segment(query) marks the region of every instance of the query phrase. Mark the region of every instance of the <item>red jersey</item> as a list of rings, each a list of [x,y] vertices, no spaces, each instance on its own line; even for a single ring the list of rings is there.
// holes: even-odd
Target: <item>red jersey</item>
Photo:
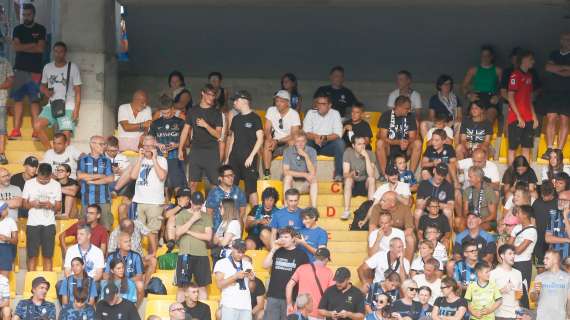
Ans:
[[[526,73],[520,70],[514,70],[509,77],[508,92],[514,92],[514,99],[519,113],[525,122],[529,122],[532,121],[532,114],[531,107],[533,87],[532,80],[532,76],[530,73]],[[517,121],[516,114],[509,107],[508,118],[508,123],[512,123]]]
[[[108,232],[107,232],[106,228],[99,224],[95,228],[91,229],[91,243],[101,249],[101,244],[108,244],[109,236]],[[79,222],[77,222],[69,227],[64,233],[66,237],[71,236],[77,237],[77,234]]]

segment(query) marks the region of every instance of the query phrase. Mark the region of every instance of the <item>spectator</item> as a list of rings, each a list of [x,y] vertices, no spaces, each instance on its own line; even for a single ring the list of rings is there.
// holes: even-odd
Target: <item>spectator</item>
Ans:
[[[265,116],[266,120],[264,126],[264,136],[265,140],[263,148],[263,158],[264,180],[269,179],[271,175],[270,168],[272,159],[283,154],[284,150],[290,145],[292,145],[296,133],[300,130],[301,124],[299,114],[296,110],[291,108],[291,97],[288,91],[284,90],[279,90],[274,97],[275,105],[268,108]]]
[[[333,103],[330,96],[324,93],[320,93],[314,96],[315,109],[308,110],[303,122],[303,130],[306,132],[309,146],[313,147],[319,155],[334,156],[334,165],[335,169],[334,176],[334,180],[338,182],[342,181],[343,164],[342,161],[345,145],[342,139],[343,131],[341,116],[336,109],[331,110]]]
[[[433,133],[437,130],[442,130],[446,133],[446,137],[444,141],[445,144],[453,145],[455,140],[459,141],[456,135],[458,134],[454,135],[454,131],[449,125],[447,114],[443,113],[437,113],[435,117],[432,127],[428,130],[424,140],[427,140],[427,146],[432,145],[432,141]]]
[[[312,296],[307,293],[303,294],[299,294],[295,302],[296,312],[288,315],[286,320],[302,320],[309,319],[309,315],[314,313],[318,309],[314,309],[313,300]]]
[[[186,88],[185,79],[181,72],[175,70],[170,73],[168,79],[170,97],[172,100],[178,117],[188,112],[188,111],[193,105],[193,101],[192,96],[190,91]]]
[[[83,301],[93,306],[95,305],[95,300],[97,296],[97,291],[96,284],[93,278],[87,275],[84,267],[85,263],[82,257],[76,257],[71,260],[71,272],[59,284],[59,288],[58,293],[61,297],[61,301],[62,305],[73,304],[78,295],[86,297]]]
[[[365,313],[364,302],[365,298],[362,292],[351,284],[350,279],[351,275],[349,270],[344,267],[338,267],[333,278],[336,284],[326,289],[318,305],[319,313],[321,317],[326,317],[327,319],[352,320],[364,319],[364,311]]]
[[[32,291],[31,289],[32,296],[28,299],[23,299],[18,302],[16,309],[12,318],[14,320],[39,319],[56,320],[56,309],[54,303],[46,301],[46,296],[51,284],[42,276],[38,276],[32,280]]]
[[[374,283],[383,281],[387,270],[388,271],[397,272],[400,276],[401,279],[406,279],[410,270],[410,263],[404,256],[404,242],[398,238],[394,238],[389,241],[389,251],[380,251],[376,253],[359,266],[358,271],[358,275],[362,284],[365,285],[369,285],[374,282]],[[370,274],[374,269],[374,275],[373,279],[370,279]]]
[[[377,300],[375,302],[377,306],[376,310],[368,312],[366,314],[365,320],[389,319],[391,316],[389,309],[393,300],[387,294],[382,293],[377,296]]]
[[[92,204],[98,204],[101,208],[101,223],[107,230],[111,230],[114,218],[111,212],[111,204],[110,185],[114,180],[111,161],[104,156],[104,148],[106,144],[105,139],[101,136],[92,136],[90,139],[90,153],[82,156],[79,160],[77,174],[77,180],[80,182],[83,211],[81,216],[84,217],[88,206]]]
[[[115,257],[108,263],[110,272],[108,274],[108,280],[101,280],[101,299],[105,299],[105,288],[107,287],[108,283],[113,282],[116,287],[119,288],[119,292],[123,298],[135,304],[137,303],[137,289],[136,285],[133,280],[129,279],[126,274],[126,262],[120,258]]]
[[[486,182],[491,184],[492,188],[496,191],[497,198],[500,182],[500,177],[498,167],[493,161],[488,161],[488,153],[484,150],[486,149],[478,148],[473,150],[472,157],[468,158],[458,161],[459,170],[463,171],[463,176],[468,178],[468,170],[473,166],[477,166],[483,169]],[[468,187],[468,181],[465,182],[464,187]]]
[[[390,241],[394,238],[400,238],[405,244],[405,235],[403,230],[393,227],[393,218],[391,214],[387,212],[382,212],[379,216],[377,221],[378,229],[375,229],[370,232],[368,238],[368,256],[370,257],[380,251],[384,252],[389,250],[389,245]]]
[[[251,303],[250,288],[254,283],[255,276],[252,265],[248,262],[242,259],[246,250],[246,246],[244,241],[239,238],[232,242],[230,255],[218,261],[214,267],[214,274],[216,278],[216,283],[221,292],[220,306],[221,308],[221,319],[229,319],[244,320],[251,319]]]
[[[417,283],[411,279],[406,279],[402,284],[402,298],[393,302],[391,308],[392,316],[395,318],[402,318],[419,319],[422,310],[422,306],[419,302],[415,301],[419,289]]]
[[[453,182],[455,187],[459,187],[459,183],[457,177],[457,159],[453,145],[445,144],[445,140],[447,139],[447,135],[443,129],[436,129],[433,133],[431,141],[431,145],[427,147],[423,155],[422,162],[422,169],[426,169],[431,170],[441,164],[447,165],[449,169],[449,176],[447,177],[448,181]]]
[[[230,246],[233,240],[241,238],[242,231],[237,209],[235,207],[235,202],[231,199],[223,199],[221,205],[221,210],[222,220],[215,232],[213,236],[212,243],[215,247],[211,251],[214,264],[220,259],[229,255],[231,250]]]
[[[538,180],[536,175],[534,171],[531,167],[526,157],[521,156],[517,156],[512,162],[509,168],[505,172],[502,179],[503,187],[504,197],[507,198],[514,192],[514,188],[517,182],[522,181],[528,183],[530,192],[534,195],[536,192],[536,187]]]
[[[457,158],[460,160],[473,156],[474,151],[479,148],[484,150],[488,153],[491,151],[490,146],[491,137],[493,133],[493,124],[485,120],[484,113],[484,108],[479,101],[470,102],[469,112],[469,116],[464,119],[461,125],[458,143],[457,142],[456,149]]]
[[[99,222],[101,215],[101,208],[95,204],[89,206],[84,221],[77,222],[68,228],[59,235],[59,240],[63,255],[67,252],[67,244],[65,240],[68,237],[72,236],[77,238],[78,230],[84,223],[90,227],[91,235],[90,240],[92,245],[94,245],[100,249],[105,257],[106,256],[109,237],[107,230]]]
[[[74,296],[73,303],[64,306],[60,312],[59,320],[89,319],[95,319],[95,310],[93,304],[87,303],[87,297],[85,293],[79,292],[74,292],[73,295]]]
[[[186,318],[186,314],[184,306],[181,303],[177,302],[173,302],[169,307],[169,319],[172,320],[185,320]]]
[[[208,82],[215,88],[217,93],[215,101],[216,105],[215,104],[216,108],[220,109],[226,109],[230,100],[229,95],[230,91],[223,87],[222,86],[223,79],[223,75],[219,72],[214,71],[209,73],[208,78]]]
[[[142,257],[137,253],[131,250],[131,241],[129,233],[120,233],[118,240],[119,248],[115,251],[108,254],[106,261],[104,278],[109,279],[111,272],[111,267],[110,265],[113,259],[120,259],[125,262],[124,269],[124,276],[128,279],[132,280],[135,283],[137,291],[137,303],[142,303],[144,296],[144,286],[150,279],[150,275],[154,273],[154,266],[145,269],[143,263]]]
[[[551,182],[544,182],[541,186],[541,198],[536,200],[532,205],[537,231],[537,239],[533,255],[536,259],[536,264],[537,272],[540,273],[544,270],[544,255],[549,246],[546,240],[546,235],[547,227],[551,221],[551,217],[557,216],[558,206],[558,202],[557,197]]]
[[[329,75],[330,85],[319,87],[314,94],[314,98],[318,98],[319,95],[325,95],[330,97],[330,102],[334,110],[338,111],[341,117],[345,117],[347,112],[347,108],[351,107],[357,99],[356,98],[352,91],[344,86],[345,76],[345,69],[341,66],[334,66],[330,71]]]
[[[402,154],[394,156],[394,162],[395,166],[398,170],[399,176],[399,181],[408,184],[411,192],[417,192],[418,184],[415,175],[415,173],[408,169],[406,158],[406,156]]]
[[[263,143],[263,131],[261,119],[256,113],[251,110],[251,105],[252,98],[249,92],[243,90],[237,92],[234,98],[234,108],[238,110],[239,114],[235,115],[232,120],[228,137],[227,145],[227,149],[225,162],[230,164],[234,170],[235,175],[234,182],[238,186],[241,179],[244,181],[246,194],[251,205],[257,205],[258,198],[257,191],[257,182],[259,175],[258,163],[259,163],[258,155]]]
[[[43,258],[43,265],[44,271],[52,271],[52,259],[54,251],[55,235],[56,231],[55,224],[55,213],[60,211],[61,207],[61,188],[59,184],[51,178],[52,174],[52,167],[48,164],[41,164],[38,168],[38,177],[26,181],[22,195],[23,201],[23,205],[29,212],[26,229],[27,270],[36,270],[36,264],[40,246]]]
[[[45,65],[43,69],[41,80],[40,92],[44,95],[49,98],[48,104],[44,106],[39,116],[33,124],[35,133],[45,149],[50,149],[51,145],[48,138],[46,127],[52,127],[57,124],[57,130],[61,132],[65,135],[67,144],[70,141],[79,117],[81,102],[81,89],[82,83],[78,66],[74,63],[67,60],[67,45],[63,42],[56,42],[53,47],[53,55],[54,61]],[[64,111],[60,113],[59,107],[63,107]]]
[[[413,260],[411,264],[410,278],[414,278],[415,275],[424,273],[424,267],[426,262],[434,257],[435,247],[431,241],[427,240],[421,240],[418,245],[418,254]],[[439,270],[439,265],[438,268]]]
[[[436,299],[442,295],[441,288],[442,281],[438,274],[441,266],[440,262],[436,258],[432,258],[427,260],[423,263],[423,272],[414,276],[413,279],[419,287],[426,287],[430,289],[429,305],[433,305]]]
[[[446,114],[446,121],[452,124],[453,128],[453,132],[458,132],[463,119],[463,105],[461,101],[453,91],[454,87],[454,81],[452,77],[446,74],[441,74],[436,81],[436,87],[437,93],[430,98],[429,103],[429,117],[430,121],[435,121],[437,114]],[[422,129],[422,136],[427,133],[429,122],[423,121],[424,126]],[[449,138],[453,138],[452,134]]]
[[[481,218],[481,226],[483,229],[488,231],[496,229],[497,223],[498,200],[492,187],[486,183],[483,169],[474,165],[468,171],[469,186],[463,192],[463,212],[468,213],[473,213]],[[455,220],[459,220],[463,223],[463,218]]]
[[[465,294],[465,298],[468,302],[468,308],[472,319],[494,319],[495,317],[494,313],[502,305],[502,296],[500,290],[495,282],[490,282],[490,265],[485,262],[480,262],[474,267],[477,274],[477,280],[470,283]]]
[[[516,318],[516,312],[519,308],[519,301],[523,294],[523,287],[524,283],[522,277],[521,272],[513,267],[515,263],[515,247],[507,244],[498,248],[498,255],[500,264],[490,273],[490,280],[496,283],[497,287],[500,288],[500,292],[503,298],[503,302],[500,307],[496,310],[495,315],[497,318],[504,319],[512,319]]]
[[[500,89],[501,95],[503,99],[508,99],[508,95],[507,93],[509,82],[510,77],[512,73],[516,70],[518,65],[519,65],[518,60],[519,55],[524,51],[521,47],[514,47],[511,51],[509,55],[510,62],[510,66],[504,68],[503,73],[504,76],[502,77],[500,85]],[[528,70],[532,76],[533,88],[533,93],[542,95],[542,82],[536,69],[534,67]],[[540,117],[544,116],[546,113],[541,109]]]
[[[34,156],[28,156],[24,161],[24,171],[13,175],[10,179],[10,184],[18,187],[22,192],[27,181],[36,177],[39,164],[39,160]],[[21,206],[18,210],[18,217],[24,218],[28,218],[28,209],[25,208],[23,202],[22,202]]]
[[[269,225],[271,228],[271,245],[273,248],[274,242],[277,238],[278,230],[287,227],[291,227],[297,232],[304,228],[300,214],[302,210],[298,207],[300,195],[297,189],[293,188],[286,191],[284,196],[285,200],[285,204],[284,208],[277,210],[272,217]]]
[[[282,320],[286,319],[287,309],[286,296],[283,290],[297,269],[302,265],[309,262],[306,254],[300,249],[296,247],[296,231],[290,226],[279,229],[278,238],[274,243],[271,250],[263,262],[263,268],[271,270],[270,274],[269,285],[267,292],[267,302],[265,307],[264,320],[275,319]]]
[[[184,291],[184,298],[182,304],[181,304],[185,311],[186,316],[192,319],[196,319],[211,320],[211,311],[209,306],[203,302],[199,301],[199,287],[197,284],[190,282]]]
[[[427,286],[420,286],[418,290],[417,300],[422,306],[422,308],[420,312],[420,319],[424,318],[428,319],[431,317],[431,313],[433,308],[433,305],[429,302],[432,296],[432,290]]]
[[[423,214],[420,218],[418,226],[417,235],[418,239],[425,239],[427,235],[427,228],[431,226],[436,228],[440,236],[437,240],[442,242],[447,246],[449,246],[449,242],[451,238],[451,227],[449,224],[449,222],[443,213],[440,206],[439,202],[436,198],[432,197],[428,197],[425,202],[425,210],[428,214]]]
[[[14,82],[10,96],[14,103],[14,125],[12,130],[8,137],[10,139],[17,139],[22,136],[20,131],[24,111],[23,106],[23,100],[27,97],[29,105],[30,103],[32,126],[37,119],[40,109],[39,101],[40,99],[40,90],[39,85],[41,77],[43,65],[43,54],[46,43],[46,30],[44,26],[34,21],[36,14],[36,9],[33,4],[29,3],[22,6],[22,23],[14,28],[13,33],[13,39],[11,44],[16,54],[14,68]]]
[[[364,118],[365,117],[364,112],[365,108],[363,103],[359,102],[355,102],[352,106],[351,111],[351,117],[347,123],[344,123],[343,130],[343,138],[345,145],[350,146],[352,143],[352,137],[356,136],[364,138],[365,142],[364,143],[366,149],[371,151],[371,147],[370,143],[373,135],[370,125]]]
[[[453,277],[458,283],[461,286],[462,290],[466,290],[468,285],[473,282],[477,280],[478,274],[475,269],[476,266],[479,260],[478,257],[478,253],[479,251],[477,243],[474,241],[468,241],[462,245],[461,249],[463,259],[459,260],[455,265]]]
[[[381,296],[385,296],[389,298],[390,302],[396,300],[400,298],[400,291],[401,279],[400,275],[396,272],[392,271],[387,271],[384,280],[379,282],[375,282],[368,286],[368,292],[366,298],[365,305],[365,309],[367,314],[382,309],[382,305],[380,302]]]
[[[298,90],[298,81],[296,75],[289,73],[285,73],[281,78],[281,90],[285,90],[289,93],[291,98],[290,101],[291,108],[299,112],[303,112],[302,101],[303,100]]]
[[[449,173],[449,167],[444,164],[438,164],[434,170],[433,178],[421,181],[419,185],[417,193],[416,208],[414,215],[414,221],[416,226],[419,225],[419,220],[424,213],[424,212],[427,197],[435,197],[439,200],[439,204],[441,209],[448,220],[450,226],[453,226],[454,198],[454,187],[446,178]]]
[[[234,116],[238,114],[238,111],[233,106],[229,106],[230,99],[229,94],[232,90],[222,87],[223,75],[219,72],[211,72],[208,77],[209,84],[212,85],[216,93],[216,96],[214,102],[214,108],[219,111],[222,117],[222,130],[221,137],[219,141],[219,152],[221,161],[224,161],[228,155],[226,153],[227,145],[226,141],[229,133],[229,128],[232,122]]]
[[[544,262],[546,271],[536,276],[534,280],[534,286],[530,292],[531,299],[537,303],[537,319],[542,319],[561,320],[566,319],[568,312],[566,307],[568,303],[570,284],[570,275],[560,269],[560,255],[558,251],[550,250],[545,253]]]
[[[115,182],[125,173],[127,172],[127,168],[130,166],[130,162],[128,158],[123,154],[119,152],[119,143],[117,138],[113,136],[109,136],[106,140],[106,146],[105,150],[104,155],[111,160],[112,170],[115,176]],[[111,189],[114,190],[114,188]]]
[[[412,74],[406,70],[402,70],[397,73],[396,84],[398,88],[392,91],[389,95],[387,104],[388,108],[392,109],[399,104],[395,101],[401,96],[404,96],[408,98],[411,104],[411,108],[417,110],[422,108],[422,101],[421,96],[419,92],[411,88],[412,82]]]
[[[218,168],[218,185],[209,191],[206,201],[205,206],[208,214],[212,217],[213,223],[212,229],[217,231],[222,221],[222,213],[220,212],[221,204],[224,199],[233,199],[236,210],[239,210],[239,215],[237,218],[242,225],[245,220],[245,210],[247,203],[245,195],[238,186],[234,185],[235,174],[232,167],[228,165],[223,165]]]
[[[385,177],[387,182],[381,185],[376,191],[373,196],[374,201],[374,205],[378,204],[383,197],[385,193],[391,191],[396,193],[399,204],[406,206],[411,206],[411,191],[409,186],[407,183],[399,181],[399,172],[397,168],[393,166],[388,166],[385,171]]]
[[[248,246],[248,250],[265,248],[270,250],[272,241],[270,223],[273,215],[278,209],[276,205],[279,199],[279,195],[276,189],[272,187],[267,187],[262,193],[261,199],[262,199],[261,203],[253,207],[248,216],[246,222],[246,228],[248,232],[246,243]]]
[[[395,101],[395,106],[391,111],[383,113],[378,122],[378,136],[376,154],[380,168],[380,175],[382,176],[389,162],[398,154],[404,154],[410,160],[410,171],[415,172],[419,163],[421,154],[422,142],[418,137],[416,120],[413,111],[411,113],[412,103],[408,97],[400,96]]]
[[[293,291],[295,287],[298,287],[298,295],[306,294],[312,297],[313,303],[318,304],[320,301],[326,289],[334,284],[332,270],[327,265],[330,261],[330,251],[326,248],[319,248],[315,254],[315,261],[299,266],[286,285],[287,314],[294,313],[293,296]],[[309,311],[309,316],[316,318],[320,318],[317,308],[311,311]]]
[[[16,246],[18,242],[18,227],[15,220],[9,217],[9,207],[7,202],[0,201],[0,255],[3,259],[0,259],[0,275],[1,275],[7,278],[12,270],[16,251],[17,250]],[[0,303],[0,310],[1,308],[1,301]]]
[[[0,201],[2,201],[8,205],[8,216],[17,222],[18,216],[18,211],[22,206],[22,190],[17,186],[11,184],[11,175],[9,171],[5,168],[0,168]]]
[[[554,182],[555,176],[563,172],[570,175],[570,166],[564,164],[563,160],[564,158],[562,150],[558,149],[553,149],[548,155],[548,165],[543,167],[541,175],[541,182],[546,180]]]
[[[317,207],[317,199],[318,185],[316,173],[317,167],[317,153],[315,149],[307,144],[307,135],[303,132],[297,132],[294,138],[294,144],[285,149],[283,156],[283,187],[286,192],[293,188],[303,193],[309,192],[312,207]]]
[[[440,263],[440,269],[444,267],[448,261],[448,256],[447,254],[448,250],[446,246],[450,246],[452,242],[448,241],[446,245],[442,244],[438,239],[441,237],[442,233],[438,226],[427,226],[425,230],[424,237],[423,239],[430,241],[433,245],[434,248],[433,257],[437,259]]]
[[[118,247],[118,238],[121,232],[125,232],[131,235],[131,240],[132,250],[138,253],[143,257],[142,244],[142,239],[150,233],[150,230],[139,221],[137,220],[124,219],[119,222],[119,227],[114,229],[110,234],[109,239],[107,251],[110,252],[116,251]],[[145,256],[145,265],[149,261],[148,256]]]
[[[459,320],[463,319],[467,312],[468,304],[466,300],[461,297],[458,293],[460,289],[458,284],[452,277],[444,277],[441,282],[441,288],[442,296],[437,298],[434,303],[432,313],[431,315],[434,320],[440,320],[455,319]]]
[[[352,138],[352,148],[348,148],[344,151],[343,158],[344,194],[344,211],[340,219],[346,220],[350,218],[351,198],[354,196],[367,196],[369,200],[373,199],[376,188],[376,177],[377,175],[375,154],[371,151],[366,149],[366,138],[353,133]]]
[[[105,298],[99,301],[96,306],[96,319],[107,320],[122,318],[132,320],[140,320],[140,317],[134,303],[122,298],[118,288],[113,282],[110,282],[104,290],[102,290],[102,294]]]
[[[531,220],[534,215],[531,205],[524,205],[517,208],[517,217],[519,218],[520,224],[514,227],[511,233],[509,243],[514,246],[515,250],[514,266],[513,267],[521,272],[523,279],[526,284],[523,289],[523,296],[521,299],[521,305],[526,308],[529,308],[528,295],[528,285],[531,281],[532,273],[533,251],[537,240],[537,231],[536,227]]]
[[[476,214],[471,212],[467,214],[467,229],[456,235],[454,243],[454,254],[456,260],[461,259],[459,254],[464,252],[463,248],[467,242],[474,241],[478,250],[479,258],[488,262],[493,261],[496,250],[496,243],[494,237],[481,228],[481,218]]]
[[[202,180],[203,173],[205,174],[210,183],[215,183],[219,178],[217,170],[220,163],[219,140],[222,136],[222,116],[220,112],[214,108],[216,94],[216,90],[212,85],[208,84],[203,87],[201,94],[201,99],[199,105],[191,108],[188,112],[185,125],[180,136],[178,155],[180,160],[184,160],[187,139],[191,136],[191,143],[192,147],[188,155],[189,169],[190,190],[196,191],[198,182]]]
[[[62,206],[61,211],[58,215],[58,218],[77,218],[77,195],[80,189],[79,185],[76,180],[70,178],[71,172],[71,167],[67,164],[56,165],[56,169],[54,175],[55,180],[60,184],[62,192]]]
[[[196,284],[200,294],[200,298],[204,299],[207,297],[206,286],[212,283],[210,262],[208,258],[208,244],[212,237],[212,219],[210,215],[202,213],[201,208],[204,202],[204,197],[201,192],[195,192],[190,194],[189,190],[182,189],[177,195],[179,200],[182,198],[186,198],[190,200],[190,208],[184,208],[175,215],[176,225],[176,238],[179,249],[178,255],[176,283],[179,288],[187,288],[186,292],[190,290],[187,286]],[[183,290],[178,291],[183,294]],[[181,300],[182,296],[177,296]],[[192,282],[193,277],[195,282]]]
[[[252,307],[252,319],[257,320],[262,320],[264,315],[265,299],[266,289],[264,283],[257,277],[255,277],[255,289],[252,291],[250,291]],[[244,256],[243,259],[252,264],[252,258],[248,256]]]
[[[117,137],[119,142],[119,147],[120,151],[138,151],[142,136],[148,131],[152,122],[152,117],[151,108],[147,106],[148,96],[143,90],[136,90],[130,103],[121,105],[118,110],[118,133]]]
[[[89,225],[83,224],[77,228],[77,244],[69,247],[66,252],[64,264],[65,274],[68,277],[72,271],[72,260],[76,257],[81,257],[84,261],[86,274],[95,281],[100,281],[103,273],[103,269],[105,266],[105,262],[102,250],[91,244],[91,229]]]
[[[143,138],[143,147],[139,152],[139,156],[130,173],[130,179],[136,180],[135,193],[132,201],[137,204],[137,210],[138,220],[145,224],[151,232],[148,237],[149,241],[149,255],[155,255],[158,245],[158,233],[162,225],[162,207],[165,202],[165,197],[164,193],[166,180],[168,172],[168,165],[167,160],[163,157],[158,155],[158,151],[156,147],[156,139],[152,136],[148,135]]]
[[[14,82],[14,77],[13,68],[10,62],[6,58],[2,57],[0,59],[0,165],[4,165],[9,164],[5,154],[5,148],[7,132],[7,119],[9,91],[8,91],[12,86]]]
[[[301,229],[296,239],[296,243],[307,255],[310,262],[315,262],[315,255],[318,249],[327,247],[328,237],[327,231],[316,225],[319,218],[319,214],[316,208],[311,207],[301,210],[301,218],[305,229]]]

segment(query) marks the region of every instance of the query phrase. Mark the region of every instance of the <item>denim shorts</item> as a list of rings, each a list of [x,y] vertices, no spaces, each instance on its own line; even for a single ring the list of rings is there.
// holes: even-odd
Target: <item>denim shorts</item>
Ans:
[[[14,88],[11,92],[10,96],[14,101],[19,102],[24,100],[27,95],[30,102],[36,102],[40,100],[40,93],[39,84],[33,81],[29,81],[24,84],[18,88]]]

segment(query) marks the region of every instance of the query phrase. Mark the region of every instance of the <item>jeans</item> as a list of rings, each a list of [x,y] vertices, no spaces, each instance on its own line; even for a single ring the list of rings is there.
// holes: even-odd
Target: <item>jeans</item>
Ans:
[[[229,308],[229,307],[222,306],[221,311],[221,319],[226,320],[251,320],[252,318],[252,311],[250,310]]]
[[[343,140],[339,138],[335,140],[327,142],[321,146],[317,146],[313,141],[309,141],[308,145],[312,147],[316,150],[318,155],[330,156],[334,157],[335,176],[343,176],[343,154],[345,150],[345,144]]]

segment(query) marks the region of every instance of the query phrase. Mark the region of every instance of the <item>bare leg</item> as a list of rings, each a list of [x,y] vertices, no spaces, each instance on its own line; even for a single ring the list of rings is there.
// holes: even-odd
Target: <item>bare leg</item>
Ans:
[[[190,188],[192,192],[193,192],[197,191],[198,183],[200,182],[196,181],[190,181]]]
[[[379,167],[379,172],[380,176],[383,176],[384,174],[387,163],[387,154],[388,156],[390,150],[389,145],[388,143],[380,139],[378,139],[377,144],[376,155],[380,168]]]
[[[352,196],[352,192],[353,184],[354,182],[352,178],[345,178],[344,183],[344,207],[345,211],[349,211],[350,209],[351,200]]]
[[[546,116],[547,123],[546,125],[545,136],[546,136],[547,147],[552,148],[554,145],[554,141],[556,132],[556,124],[558,119],[558,115],[555,113],[548,113]],[[567,134],[567,129],[565,129]],[[561,128],[562,132],[563,128]]]
[[[48,120],[44,118],[38,118],[33,124],[33,128],[36,135],[39,139],[43,147],[47,150],[51,148],[51,143],[48,138],[47,132],[46,131],[49,124]]]
[[[258,194],[256,193],[251,193],[249,196],[249,202],[252,207],[256,206],[258,203]]]
[[[498,111],[494,108],[490,108],[486,110],[486,119],[493,125],[498,116]]]
[[[315,179],[310,184],[310,194],[311,206],[315,208],[317,207],[317,202],[318,188],[318,184],[315,177]]]
[[[529,163],[531,163],[530,152],[530,148],[522,148],[522,155],[526,158]]]
[[[458,160],[462,160],[465,159],[466,149],[465,145],[462,143],[458,143],[460,144],[457,144],[455,151],[456,152],[456,156]]]
[[[373,200],[373,197],[376,190],[376,181],[374,177],[368,177],[366,181],[366,185],[368,194],[368,200]]]
[[[151,255],[156,254],[158,243],[158,234],[154,232],[153,232],[148,235],[149,245],[149,250],[148,254]]]
[[[19,129],[22,127],[23,109],[23,101],[19,101],[14,103],[13,108],[13,126],[15,129]]]
[[[5,154],[6,137],[6,135],[0,135],[0,154]]]
[[[413,260],[413,255],[414,257],[416,239],[413,230],[408,230],[408,228],[405,232],[405,238],[406,246],[404,254],[406,258],[410,261]]]
[[[293,177],[289,175],[285,175],[283,181],[283,185],[284,191],[283,191],[284,193],[292,187],[293,179]]]
[[[27,264],[27,270],[30,271],[35,271],[36,269],[37,257],[27,257],[26,266]]]
[[[262,155],[263,169],[270,169],[273,149],[269,147],[272,143],[272,139],[266,139],[263,146],[262,151],[263,149]]]
[[[69,196],[66,196],[65,199],[65,210],[64,214],[70,218],[77,218],[77,209],[76,204],[77,198]]]
[[[512,163],[516,154],[516,150],[512,150],[510,149],[508,150],[507,159],[507,164],[510,166]]]
[[[51,257],[50,258],[44,257],[43,260],[43,270],[46,271],[53,271],[53,266],[52,261],[53,261]]]
[[[137,298],[137,308],[143,302],[144,296],[144,284],[142,280],[137,280],[133,281],[135,282]]]
[[[422,121],[420,124],[420,129],[421,137],[423,138],[427,137],[427,134],[429,130],[429,125],[428,121]]]
[[[11,313],[11,308],[8,306],[4,306],[1,311],[2,317],[3,320],[10,320],[12,316]]]
[[[415,173],[418,167],[421,155],[422,143],[421,139],[417,139],[413,141],[413,142],[410,146],[411,149],[407,151],[410,153],[411,151],[410,170]]]
[[[31,124],[33,128],[35,122],[38,120],[40,112],[40,106],[38,102],[32,102],[30,103],[31,117]]]
[[[267,229],[263,229],[260,234],[260,239],[266,249],[270,250],[271,246],[271,232]]]
[[[206,287],[200,287],[198,288],[199,292],[199,300],[207,300],[208,295],[207,292]]]
[[[569,130],[568,126],[570,122],[570,118],[569,117],[564,115],[560,115],[560,127],[558,139],[558,148],[562,150],[563,150],[566,143],[567,138]]]

